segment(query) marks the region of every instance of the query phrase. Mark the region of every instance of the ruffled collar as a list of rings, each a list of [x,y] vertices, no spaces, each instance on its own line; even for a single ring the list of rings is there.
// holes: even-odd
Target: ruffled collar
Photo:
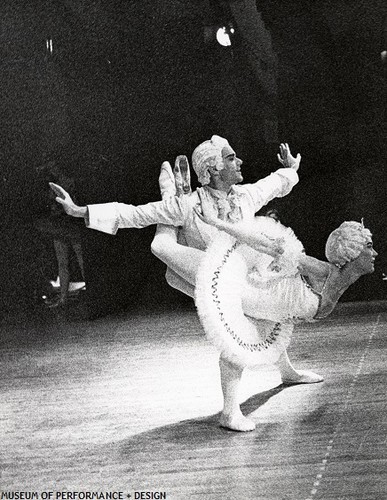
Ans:
[[[236,222],[241,220],[242,216],[240,207],[241,205],[241,194],[233,185],[228,193],[205,186],[204,188],[209,192],[209,194],[215,202],[217,206],[218,212],[218,217],[222,220],[227,220],[231,222]]]

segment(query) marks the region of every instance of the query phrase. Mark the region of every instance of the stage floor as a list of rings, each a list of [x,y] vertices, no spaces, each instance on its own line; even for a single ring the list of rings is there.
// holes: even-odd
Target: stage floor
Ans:
[[[222,403],[216,351],[205,339],[194,310],[124,313],[91,321],[69,320],[59,314],[1,323],[1,418],[0,423],[1,491],[36,492],[42,500],[46,491],[65,499],[62,492],[118,492],[125,498],[280,500],[342,499],[379,500],[387,498],[387,334],[387,304],[346,304],[322,323],[297,327],[289,352],[296,367],[315,370],[326,378],[321,384],[283,387],[275,367],[262,367],[244,374],[241,395],[243,412],[256,422],[258,428],[250,433],[236,433],[220,428],[217,422]]]

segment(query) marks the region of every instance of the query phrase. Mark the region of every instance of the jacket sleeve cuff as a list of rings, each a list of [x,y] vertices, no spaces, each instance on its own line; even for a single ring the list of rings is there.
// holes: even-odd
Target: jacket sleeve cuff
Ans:
[[[291,168],[279,168],[275,173],[285,178],[290,183],[292,187],[298,183],[299,181],[299,177],[297,171]]]
[[[116,203],[107,203],[105,204],[95,204],[87,206],[88,210],[88,219],[86,219],[86,227],[93,229],[109,234],[114,235],[117,233],[119,221],[117,215]]]

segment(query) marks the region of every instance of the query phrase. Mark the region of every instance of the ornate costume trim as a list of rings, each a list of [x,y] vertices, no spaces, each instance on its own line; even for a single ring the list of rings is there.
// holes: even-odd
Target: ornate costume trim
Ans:
[[[199,317],[207,338],[221,352],[223,357],[233,363],[243,367],[271,363],[275,363],[289,343],[294,326],[289,323],[282,323],[247,315],[243,311],[243,296],[246,291],[248,267],[245,258],[244,250],[245,245],[239,243],[231,236],[223,234],[208,249],[198,273],[195,291],[195,301]]]
[[[228,249],[221,263],[216,270],[215,270],[211,279],[212,283],[211,287],[212,291],[212,299],[218,313],[219,319],[223,325],[225,330],[237,343],[242,348],[251,352],[260,351],[266,349],[273,344],[279,335],[281,328],[281,323],[276,323],[273,329],[263,342],[253,343],[244,342],[231,326],[230,327],[220,306],[219,294],[218,290],[219,282],[219,274],[231,255],[239,245],[239,243],[235,242],[230,249]]]

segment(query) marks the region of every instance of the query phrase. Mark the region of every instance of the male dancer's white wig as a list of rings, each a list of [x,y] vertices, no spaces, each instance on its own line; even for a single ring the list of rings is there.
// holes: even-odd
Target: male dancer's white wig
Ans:
[[[209,168],[214,166],[216,170],[221,170],[224,168],[222,160],[222,149],[226,146],[230,147],[230,146],[227,140],[214,134],[211,139],[205,141],[198,146],[197,146],[192,155],[192,165],[195,172],[201,185],[209,184],[210,180],[210,175]]]

